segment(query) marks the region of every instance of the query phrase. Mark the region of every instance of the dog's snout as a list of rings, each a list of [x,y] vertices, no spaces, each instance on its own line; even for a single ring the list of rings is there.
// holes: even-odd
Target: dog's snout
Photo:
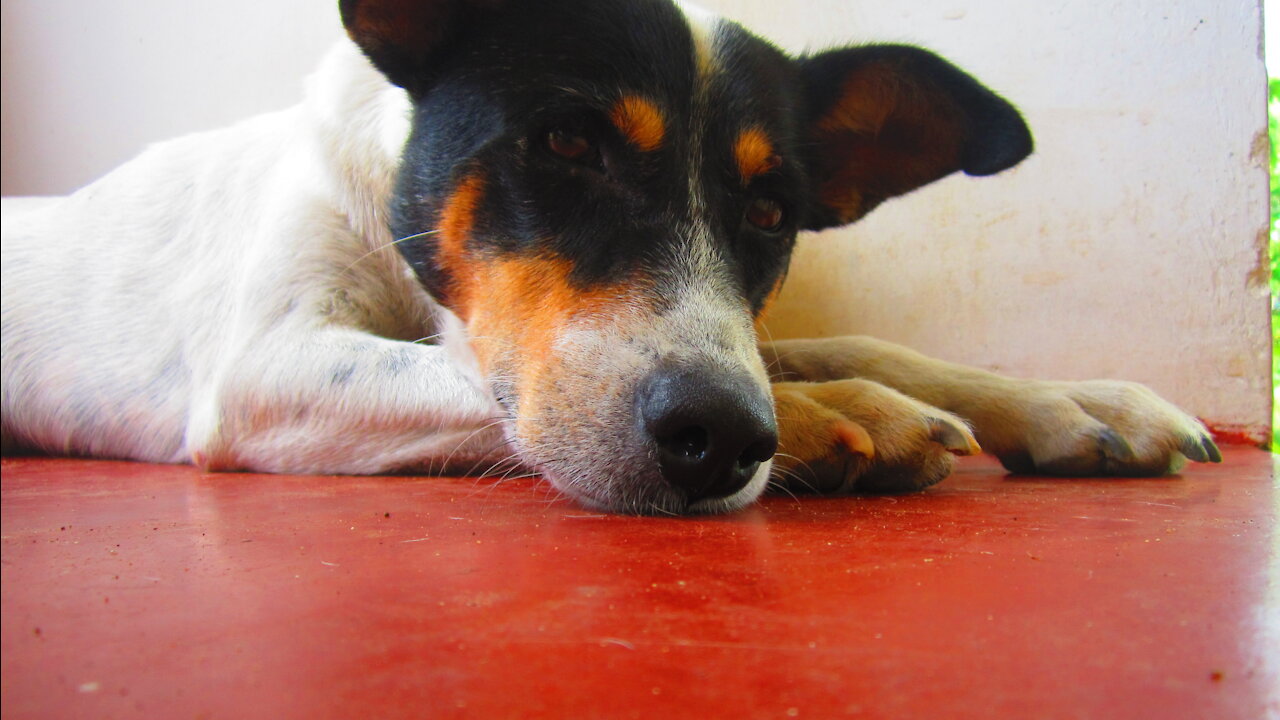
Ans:
[[[746,377],[732,377],[710,368],[672,366],[656,369],[640,384],[636,395],[638,419],[656,450],[663,478],[673,487],[684,490],[690,502],[703,499],[728,497],[747,485],[762,464],[773,456],[777,446],[777,431],[773,411],[764,390]]]

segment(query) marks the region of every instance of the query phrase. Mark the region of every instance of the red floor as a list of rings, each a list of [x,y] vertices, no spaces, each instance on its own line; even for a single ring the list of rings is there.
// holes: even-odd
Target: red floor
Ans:
[[[534,481],[204,475],[190,468],[66,460],[3,460],[3,717],[17,718],[425,718],[429,717],[662,718],[1200,718],[1253,720],[1280,715],[1280,545],[1275,458],[1261,451],[1232,448],[1222,466],[1193,468],[1179,479],[1086,481],[1009,478],[987,459],[967,460],[955,476],[923,494],[904,497],[797,501],[774,497],[736,516],[694,519],[600,516],[553,497]]]

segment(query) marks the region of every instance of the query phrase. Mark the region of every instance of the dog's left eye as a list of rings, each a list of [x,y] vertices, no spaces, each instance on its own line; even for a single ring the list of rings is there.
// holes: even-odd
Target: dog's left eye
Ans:
[[[597,165],[598,152],[595,144],[584,134],[577,131],[562,129],[553,129],[546,134],[546,145],[553,153],[565,159],[581,164],[593,166]]]
[[[751,201],[746,210],[746,220],[755,227],[766,232],[777,232],[783,226],[785,219],[785,211],[781,203],[775,199],[765,196],[757,196]]]

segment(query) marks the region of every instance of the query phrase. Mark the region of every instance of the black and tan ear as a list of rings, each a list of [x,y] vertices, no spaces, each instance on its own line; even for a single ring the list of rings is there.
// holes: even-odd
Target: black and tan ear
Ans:
[[[942,58],[921,49],[903,46],[871,46],[831,51],[800,60],[809,106],[808,128],[815,195],[807,228],[818,229],[854,222],[886,199],[903,194],[959,170],[974,176],[992,175],[1016,164],[1032,152],[1033,142],[1028,127],[1012,105]]]
[[[420,91],[428,85],[440,60],[462,41],[485,15],[501,6],[503,0],[339,0],[339,7],[344,27],[351,38],[390,81],[412,92]]]

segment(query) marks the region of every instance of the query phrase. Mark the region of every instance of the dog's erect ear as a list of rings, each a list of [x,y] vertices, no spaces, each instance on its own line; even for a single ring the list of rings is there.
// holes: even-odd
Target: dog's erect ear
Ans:
[[[814,196],[807,229],[818,229],[853,222],[890,197],[900,195],[959,170],[974,176],[992,175],[1016,164],[1032,152],[1031,133],[1015,108],[950,63],[927,51],[906,46],[868,46],[827,52],[799,60],[807,92]]]
[[[433,66],[458,43],[485,13],[496,9],[504,0],[338,0],[344,27],[351,38],[390,81],[412,92],[421,90],[430,82]]]

